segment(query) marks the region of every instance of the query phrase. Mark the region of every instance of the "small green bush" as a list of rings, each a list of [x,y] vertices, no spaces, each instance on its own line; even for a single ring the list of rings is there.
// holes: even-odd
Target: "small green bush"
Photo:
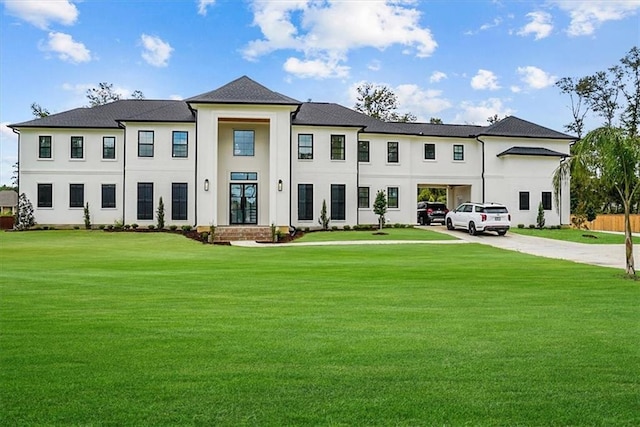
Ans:
[[[208,241],[209,233],[207,232],[204,232],[200,233],[201,240],[204,242],[206,242]]]
[[[172,232],[173,231],[177,230],[177,225],[170,225],[169,228]]]
[[[108,231],[109,230],[113,230],[114,228],[114,226],[110,224],[110,225],[107,226]]]
[[[124,227],[125,230],[129,230],[131,227],[131,225],[127,224],[125,224]]]
[[[191,225],[183,225],[181,228],[183,232],[186,232],[191,231],[192,227]]]
[[[342,228],[347,231],[352,229],[351,228],[349,225],[348,225],[346,225]]]
[[[309,232],[310,231],[310,227],[305,227],[304,230],[304,232]]]
[[[530,224],[529,227],[531,229],[535,229],[536,227],[536,225],[534,224]]]
[[[148,224],[148,229],[153,230],[156,228],[154,224],[150,224],[149,226]]]
[[[401,224],[399,223],[395,223],[394,225],[393,223],[393,228],[401,228]]]
[[[337,231],[339,229],[338,226],[332,226],[331,229],[333,231]]]
[[[101,230],[104,230],[105,229],[105,225],[104,224],[101,224],[97,227]]]
[[[79,230],[80,228],[80,227],[76,225],[76,226],[73,227],[74,230]]]
[[[520,223],[520,224],[517,225],[517,228],[522,229],[526,228],[525,227],[525,224]]]
[[[131,226],[134,230],[138,228],[140,226],[136,223],[132,223],[134,224],[131,224]]]

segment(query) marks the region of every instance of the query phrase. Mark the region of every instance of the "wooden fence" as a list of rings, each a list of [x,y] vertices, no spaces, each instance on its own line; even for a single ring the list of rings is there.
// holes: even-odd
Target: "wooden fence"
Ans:
[[[624,214],[604,214],[602,215],[598,215],[594,221],[588,222],[586,223],[590,230],[615,231],[624,232]],[[632,232],[636,233],[640,233],[640,215],[635,214],[630,216]]]

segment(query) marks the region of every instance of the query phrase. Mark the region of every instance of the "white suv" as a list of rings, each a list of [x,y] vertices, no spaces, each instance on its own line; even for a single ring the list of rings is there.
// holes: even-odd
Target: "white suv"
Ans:
[[[460,228],[468,230],[469,234],[474,235],[480,232],[489,231],[494,231],[503,237],[510,228],[510,215],[507,208],[503,205],[492,203],[476,203],[468,202],[460,205],[454,210],[448,212],[445,219],[447,229],[452,230],[456,228]]]

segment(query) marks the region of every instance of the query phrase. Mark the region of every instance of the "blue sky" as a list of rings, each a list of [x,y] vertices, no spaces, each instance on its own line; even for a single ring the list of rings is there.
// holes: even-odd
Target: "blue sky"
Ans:
[[[413,112],[421,122],[437,116],[447,123],[487,124],[489,115],[513,115],[561,131],[570,118],[569,101],[553,84],[560,77],[582,77],[617,64],[632,46],[640,44],[640,1],[592,0],[503,1],[308,0],[274,1],[240,0],[1,0],[0,29],[0,183],[8,184],[17,154],[17,136],[5,125],[31,119],[30,103],[36,102],[53,113],[87,105],[86,90],[102,82],[112,83],[123,98],[140,89],[148,99],[182,99],[212,90],[245,74],[271,89],[302,101],[335,102],[352,108],[356,100],[356,87],[363,82],[385,85],[398,95],[400,113]],[[600,124],[595,118],[588,122],[589,129]]]

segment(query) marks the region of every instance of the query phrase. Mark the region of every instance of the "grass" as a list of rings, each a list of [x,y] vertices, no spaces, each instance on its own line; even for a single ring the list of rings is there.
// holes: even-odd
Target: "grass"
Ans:
[[[519,234],[538,237],[581,243],[594,244],[624,244],[625,238],[623,234],[619,234],[593,231],[588,230],[568,229],[541,229],[519,228],[514,227],[509,231]],[[636,236],[633,237],[634,243],[639,243],[640,239]]]
[[[293,242],[315,242],[338,241],[357,241],[380,240],[395,240],[400,241],[405,240],[413,240],[417,241],[424,240],[456,240],[456,238],[445,234],[423,229],[409,228],[383,228],[382,235],[378,234],[381,230],[373,230],[345,231],[341,230],[331,231],[320,231],[307,233],[301,238]]]
[[[410,245],[244,248],[203,245],[170,233],[112,233],[77,231],[0,233],[0,425],[224,425],[546,425],[640,426],[640,309],[640,286],[615,270],[541,258],[478,245]]]

